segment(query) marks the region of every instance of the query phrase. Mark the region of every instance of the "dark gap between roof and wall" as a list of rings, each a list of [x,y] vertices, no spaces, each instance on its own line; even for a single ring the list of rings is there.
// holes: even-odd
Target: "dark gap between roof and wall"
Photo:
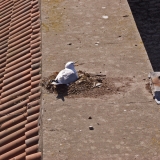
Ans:
[[[160,71],[160,8],[160,1],[158,0],[150,1],[152,0],[128,0],[128,2],[129,4],[134,18],[138,29],[144,44],[146,50],[151,63],[152,67],[154,71]]]

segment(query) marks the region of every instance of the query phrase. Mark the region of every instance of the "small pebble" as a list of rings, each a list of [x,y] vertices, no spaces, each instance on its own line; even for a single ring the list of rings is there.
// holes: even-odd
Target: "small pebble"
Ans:
[[[101,16],[103,17],[101,18],[108,19],[108,16],[104,15],[105,16]]]
[[[90,131],[91,130],[94,130],[94,127],[93,126],[89,126]]]
[[[92,119],[91,115],[88,119]]]
[[[97,87],[101,85],[103,83],[97,83],[96,86]]]
[[[122,17],[129,17],[129,15],[125,15]]]

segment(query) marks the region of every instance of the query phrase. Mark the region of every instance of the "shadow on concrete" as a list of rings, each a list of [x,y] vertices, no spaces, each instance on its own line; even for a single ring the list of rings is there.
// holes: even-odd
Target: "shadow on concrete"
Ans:
[[[158,0],[150,1],[152,0],[128,0],[128,2],[129,4],[133,15],[138,29],[142,39],[147,52],[149,58],[154,71],[160,71],[160,8],[160,1]]]
[[[58,99],[62,99],[60,100],[65,101],[64,96],[63,94],[58,94],[56,98]]]
[[[57,92],[57,97],[55,98],[60,99],[63,101],[65,101],[65,98],[63,97],[68,96],[68,86],[64,84],[59,84],[61,85],[57,85],[55,89],[56,94]]]

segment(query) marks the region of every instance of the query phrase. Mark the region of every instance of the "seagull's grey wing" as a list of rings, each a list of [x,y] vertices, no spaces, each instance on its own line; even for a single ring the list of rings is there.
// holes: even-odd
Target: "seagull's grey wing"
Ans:
[[[61,84],[68,84],[76,80],[77,78],[77,77],[73,71],[69,69],[65,69],[63,70],[57,75],[56,80],[59,80],[57,81]]]
[[[64,80],[63,79],[64,70],[61,70],[58,74],[55,79],[56,80],[51,83],[52,84],[57,85],[62,84],[64,84],[60,82]]]

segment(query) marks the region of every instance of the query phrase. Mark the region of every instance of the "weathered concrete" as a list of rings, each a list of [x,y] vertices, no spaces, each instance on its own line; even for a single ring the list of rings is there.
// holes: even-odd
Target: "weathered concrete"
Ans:
[[[154,100],[152,100],[152,96],[145,88],[147,76],[152,69],[142,42],[133,19],[127,0],[98,0],[100,1],[92,0],[73,0],[69,1],[63,0],[42,0],[42,47],[43,58],[42,63],[42,72],[43,76],[49,76],[52,72],[61,70],[66,62],[70,60],[84,62],[84,64],[77,67],[76,69],[86,71],[90,73],[99,73],[106,74],[107,77],[124,77],[124,79],[128,77],[133,78],[133,82],[125,93],[116,94],[111,96],[105,95],[99,98],[65,98],[65,101],[57,100],[54,94],[42,93],[43,121],[43,140],[44,160],[89,160],[124,159],[132,160],[133,159],[159,159],[160,129],[158,122],[160,116],[159,109]],[[94,126],[94,130],[88,130],[90,125]],[[108,19],[101,18],[105,15]],[[87,119],[90,115],[93,119]],[[98,41],[100,45],[95,45]]]

